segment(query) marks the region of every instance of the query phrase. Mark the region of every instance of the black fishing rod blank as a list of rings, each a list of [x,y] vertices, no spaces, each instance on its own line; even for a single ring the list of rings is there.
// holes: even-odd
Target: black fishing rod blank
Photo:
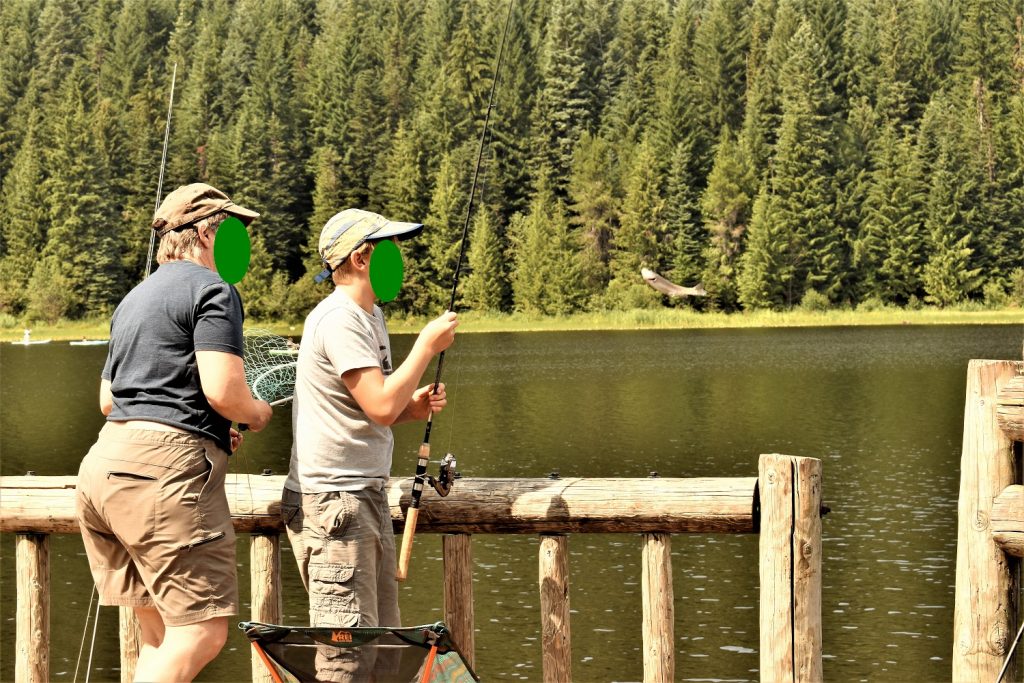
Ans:
[[[417,524],[421,499],[424,485],[428,480],[441,496],[449,494],[453,481],[455,461],[451,454],[447,454],[442,464],[439,480],[426,476],[430,453],[430,437],[434,413],[429,410],[424,437],[419,449],[411,500],[406,519],[397,574],[398,581],[403,581],[407,578],[413,540]],[[494,97],[515,0],[510,0],[499,50],[482,131],[479,141],[478,150],[469,199],[462,232],[459,254],[454,276],[448,311],[454,311],[460,272],[466,249],[467,238],[472,214],[485,142],[492,110],[494,106]],[[445,352],[439,354],[433,389],[435,395],[439,390]]]

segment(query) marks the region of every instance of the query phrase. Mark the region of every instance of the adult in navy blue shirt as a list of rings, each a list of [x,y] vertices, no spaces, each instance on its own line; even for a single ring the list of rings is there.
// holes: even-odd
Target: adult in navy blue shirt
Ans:
[[[218,275],[212,249],[219,225],[231,215],[249,224],[259,214],[233,203],[223,192],[200,182],[176,189],[163,201],[152,226],[160,240],[157,271],[127,294],[113,315],[108,357],[101,376],[100,407],[108,421],[80,466],[76,504],[89,564],[102,604],[132,607],[141,625],[142,645],[137,663],[136,681],[190,681],[219,653],[226,641],[229,617],[239,612],[234,536],[224,485],[228,457],[243,441],[231,422],[247,423],[254,432],[265,428],[273,411],[266,402],[255,400],[245,382],[243,366],[243,308],[238,292]]]

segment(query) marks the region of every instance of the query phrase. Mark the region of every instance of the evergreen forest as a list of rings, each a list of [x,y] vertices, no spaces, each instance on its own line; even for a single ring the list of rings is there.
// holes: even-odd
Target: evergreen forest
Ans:
[[[314,284],[316,238],[328,217],[355,206],[428,225],[420,237],[402,244],[407,279],[391,310],[434,315],[447,305],[488,93],[497,76],[495,100],[460,291],[459,309],[550,314],[671,305],[726,311],[834,306],[1004,304],[1024,292],[1024,0],[514,0],[502,67],[494,73],[509,0],[2,0],[0,12],[0,315],[19,320],[73,319],[107,314],[144,275],[172,75],[177,68],[164,194],[187,182],[207,181],[263,215],[250,229],[253,253],[249,273],[239,286],[249,317],[299,319],[327,292]],[[704,284],[708,298],[666,300],[641,280],[640,267],[649,267],[681,285]]]

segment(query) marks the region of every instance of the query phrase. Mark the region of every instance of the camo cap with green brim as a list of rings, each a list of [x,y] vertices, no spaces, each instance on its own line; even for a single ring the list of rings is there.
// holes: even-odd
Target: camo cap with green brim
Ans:
[[[325,268],[315,278],[318,283],[328,278],[333,270],[343,263],[353,252],[366,242],[401,236],[410,237],[420,232],[423,228],[423,224],[392,221],[378,214],[368,211],[350,208],[337,213],[326,223],[321,232],[318,245],[318,251]]]

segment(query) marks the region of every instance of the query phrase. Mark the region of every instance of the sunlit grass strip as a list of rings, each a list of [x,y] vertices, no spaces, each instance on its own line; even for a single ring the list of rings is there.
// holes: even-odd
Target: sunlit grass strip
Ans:
[[[691,310],[666,308],[578,313],[566,316],[547,316],[524,314],[500,314],[465,311],[460,313],[459,333],[490,332],[670,329],[750,328],[895,325],[1024,324],[1024,309],[972,310],[927,308],[916,310],[886,308],[869,311],[833,310],[814,312],[795,310],[782,312],[774,311],[759,311],[736,313],[696,312]],[[33,339],[75,340],[84,338],[105,340],[109,333],[109,320],[103,319],[64,321],[52,325],[36,324],[31,327]],[[387,322],[392,333],[416,333],[431,318],[391,316]],[[301,335],[302,322],[247,321],[247,326],[257,325],[274,333],[293,337]],[[19,326],[0,330],[0,341],[21,340],[23,327]]]

